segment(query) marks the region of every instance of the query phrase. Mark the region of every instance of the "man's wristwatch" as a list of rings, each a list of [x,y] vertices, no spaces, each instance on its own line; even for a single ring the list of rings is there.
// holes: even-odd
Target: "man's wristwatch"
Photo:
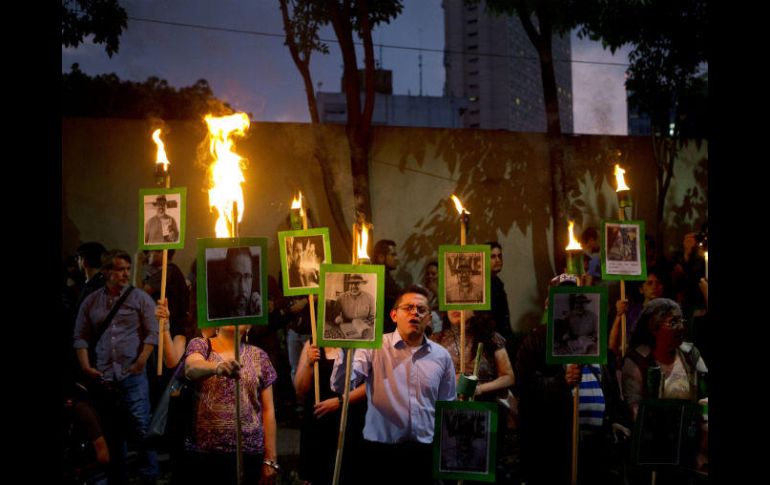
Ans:
[[[265,459],[264,461],[263,459],[263,464],[269,466],[275,470],[276,472],[280,471],[280,467],[276,461],[272,460]]]

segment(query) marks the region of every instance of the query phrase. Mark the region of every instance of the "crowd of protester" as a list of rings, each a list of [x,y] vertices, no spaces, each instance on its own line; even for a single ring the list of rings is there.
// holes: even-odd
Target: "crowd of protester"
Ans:
[[[341,371],[348,354],[343,349],[312,346],[308,297],[284,297],[279,278],[268,278],[268,326],[198,328],[195,262],[186,276],[172,261],[174,251],[169,251],[165,300],[160,299],[161,250],[130,254],[89,241],[64,262],[61,314],[62,410],[63,476],[74,483],[127,483],[131,478],[154,484],[162,474],[157,455],[167,455],[171,483],[235,483],[235,400],[241,403],[244,483],[274,483],[276,476],[292,476],[301,483],[323,484],[332,482],[342,404]],[[653,397],[698,401],[706,396],[708,349],[708,290],[700,235],[687,234],[680,249],[669,261],[654,251],[654,242],[647,238],[647,280],[626,283],[626,299],[620,300],[613,282],[601,280],[598,237],[594,228],[583,232],[584,275],[556,275],[549,286],[580,285],[610,286],[607,364],[556,364],[546,362],[546,318],[529,332],[513,332],[505,289],[499,276],[503,270],[503,248],[493,240],[491,311],[466,311],[465,374],[473,368],[477,346],[481,351],[475,400],[498,403],[497,483],[567,483],[570,479],[573,389],[580,389],[580,449],[578,470],[580,483],[650,483],[650,470],[632,466],[630,443],[641,401]],[[416,371],[448,375],[433,389],[417,388],[434,399],[455,399],[455,379],[460,375],[460,312],[438,310],[438,263],[427,262],[421,284],[403,288],[394,277],[398,264],[396,242],[384,239],[376,244],[372,262],[386,266],[385,334],[382,351],[355,352],[341,483],[360,483],[361,476],[388,475],[401,457],[431,462],[432,424],[424,418],[395,418],[407,398],[386,387],[399,384],[400,375],[388,366],[406,350],[433,355],[414,362]],[[194,390],[194,406],[183,422],[169,420],[161,436],[152,436],[153,414],[162,400],[181,393],[177,381]],[[657,483],[694,483],[708,471],[707,423],[702,423],[702,438],[695,463],[657,474]],[[281,468],[276,442],[280,427],[300,428],[299,461],[291,475]],[[649,368],[660,369],[662,383],[658,389],[650,388],[647,378]],[[316,363],[319,369],[320,399],[315,400],[313,374]],[[431,464],[423,465],[412,477],[429,477]],[[128,470],[128,451],[135,452],[137,466]],[[157,371],[159,340],[163,345],[160,376]],[[626,341],[622,343],[621,320],[626,315]]]

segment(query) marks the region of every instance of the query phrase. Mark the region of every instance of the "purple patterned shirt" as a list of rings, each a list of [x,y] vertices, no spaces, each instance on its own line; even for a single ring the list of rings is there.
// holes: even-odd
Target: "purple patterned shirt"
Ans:
[[[198,381],[199,389],[199,397],[195,412],[196,424],[192,442],[186,443],[186,448],[191,451],[210,453],[234,453],[236,449],[235,381],[229,378],[213,376]],[[264,454],[264,435],[260,397],[260,392],[273,384],[277,376],[267,354],[260,348],[242,343],[240,355],[241,361],[241,424],[244,454]],[[207,351],[206,339],[196,338],[191,341],[186,350],[185,357],[195,352],[205,356]],[[211,362],[223,362],[222,357],[212,349],[207,360]]]

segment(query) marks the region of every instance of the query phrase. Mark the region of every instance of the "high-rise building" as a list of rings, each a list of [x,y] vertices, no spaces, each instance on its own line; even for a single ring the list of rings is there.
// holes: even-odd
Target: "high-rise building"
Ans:
[[[444,96],[468,99],[468,108],[463,114],[463,126],[469,128],[546,132],[546,117],[538,55],[517,16],[496,16],[486,11],[483,0],[479,4],[467,5],[461,0],[442,0],[445,22],[445,63],[446,76]],[[552,47],[562,132],[573,133],[573,117],[570,37],[567,33],[564,37],[553,36]]]

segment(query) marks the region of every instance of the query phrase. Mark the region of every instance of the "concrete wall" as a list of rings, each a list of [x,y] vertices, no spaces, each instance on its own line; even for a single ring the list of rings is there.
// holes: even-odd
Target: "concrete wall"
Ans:
[[[449,196],[455,192],[471,213],[468,243],[481,243],[495,238],[503,244],[504,262],[502,277],[508,293],[514,329],[522,331],[532,326],[540,317],[546,281],[556,272],[551,262],[550,182],[545,134],[484,130],[377,127],[374,132],[371,171],[374,237],[396,240],[401,264],[395,278],[403,284],[421,281],[423,264],[437,257],[439,244],[459,244],[459,223]],[[62,124],[62,250],[62,256],[71,254],[79,243],[92,240],[134,252],[137,246],[138,214],[138,189],[152,186],[155,147],[149,135],[156,126],[147,121],[104,119],[63,119]],[[350,247],[334,226],[323,187],[320,169],[312,157],[309,125],[288,123],[255,123],[244,139],[236,139],[236,151],[247,159],[244,218],[241,235],[268,237],[269,272],[276,277],[280,268],[275,233],[288,228],[287,217],[292,196],[301,188],[311,207],[311,225],[331,227],[333,260],[344,264],[350,261]],[[609,151],[620,148],[625,156],[626,179],[634,196],[634,217],[647,221],[648,234],[655,231],[655,169],[649,137],[585,136],[564,136],[566,170],[570,173],[570,213],[576,220],[578,233],[590,224],[598,227],[602,218],[615,218],[617,209]],[[196,160],[206,134],[203,122],[168,122],[164,140],[172,168],[172,185],[188,187],[187,245],[174,259],[186,273],[195,257],[195,238],[214,237],[214,214],[209,213],[204,164]],[[668,239],[673,250],[687,230],[700,227],[707,217],[707,145],[691,143],[681,154],[667,202]],[[324,128],[335,177],[334,190],[342,196],[348,229],[353,219],[352,191],[344,126],[328,125]],[[566,222],[555,230],[566,233]]]

